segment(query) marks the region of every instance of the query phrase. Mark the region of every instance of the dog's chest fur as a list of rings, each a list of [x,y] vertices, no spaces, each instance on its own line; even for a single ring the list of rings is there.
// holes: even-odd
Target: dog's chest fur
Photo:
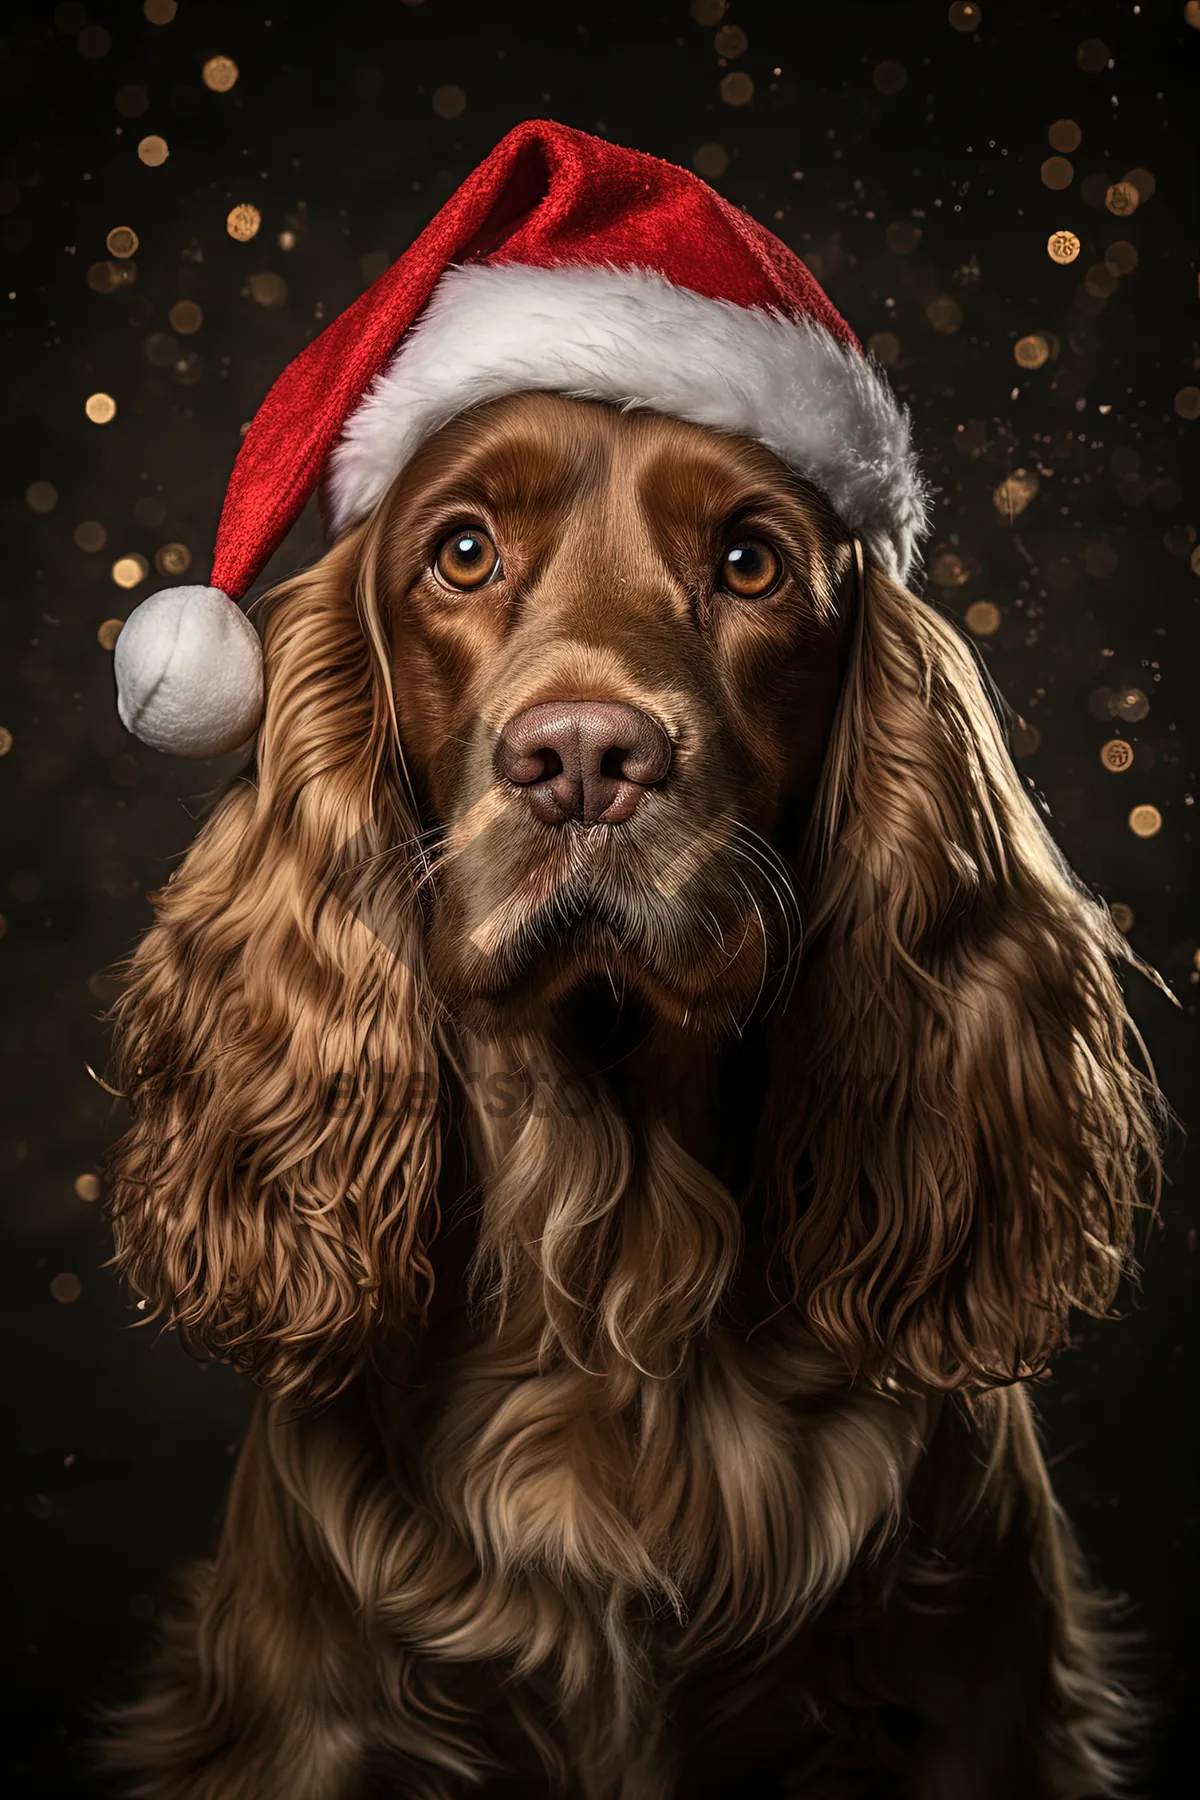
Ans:
[[[540,1373],[502,1336],[472,1345],[435,1369],[403,1459],[414,1512],[399,1535],[391,1608],[404,1637],[432,1655],[499,1663],[563,1709],[611,1733],[612,1745],[645,1728],[644,1702],[716,1658],[785,1643],[837,1589],[872,1532],[896,1518],[925,1427],[920,1401],[853,1389],[795,1324],[780,1319],[747,1340],[720,1327],[691,1347],[678,1374],[654,1380],[626,1370],[597,1375],[571,1366]]]
[[[896,1520],[926,1426],[921,1400],[854,1386],[789,1307],[748,1331],[724,1316],[747,1273],[748,1222],[727,1188],[661,1132],[624,1155],[624,1122],[600,1102],[574,1126],[533,1122],[491,1162],[474,1257],[503,1306],[489,1321],[458,1303],[426,1337],[417,1366],[380,1422],[402,1503],[392,1522],[381,1601],[398,1640],[428,1660],[474,1668],[552,1763],[556,1741],[573,1768],[625,1766],[664,1730],[672,1691],[728,1661],[742,1664],[778,1654],[840,1587],[869,1538]],[[438,1270],[443,1294],[463,1295],[461,1271],[447,1259]]]

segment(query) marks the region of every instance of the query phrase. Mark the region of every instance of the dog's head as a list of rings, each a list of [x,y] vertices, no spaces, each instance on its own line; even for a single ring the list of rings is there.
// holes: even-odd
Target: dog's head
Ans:
[[[1040,1363],[1061,1339],[1070,1305],[1105,1306],[1122,1266],[1139,1175],[1155,1154],[1148,1091],[1127,1060],[1112,923],[1065,869],[1015,771],[971,652],[938,614],[875,567],[855,579],[855,546],[823,501],[762,447],[649,414],[526,394],[465,414],[426,443],[370,518],[265,605],[266,712],[253,773],[234,782],[162,896],[122,1004],[122,1073],[136,1116],[113,1161],[118,1256],[136,1288],[198,1343],[235,1358],[276,1390],[313,1395],[338,1387],[360,1366],[381,1326],[413,1323],[428,1298],[448,1072],[466,1035],[496,1041],[546,1029],[582,983],[608,980],[665,1022],[719,1038],[773,1007],[762,1162],[796,1303],[851,1370],[949,1385],[1008,1376]]]

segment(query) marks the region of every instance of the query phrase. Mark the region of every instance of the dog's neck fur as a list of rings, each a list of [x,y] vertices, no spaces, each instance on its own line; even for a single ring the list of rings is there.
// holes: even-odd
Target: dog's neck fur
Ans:
[[[681,1149],[739,1197],[749,1184],[759,1123],[769,1072],[765,1025],[756,1020],[737,1038],[681,1027],[651,1015],[635,997],[613,994],[606,984],[587,985],[573,992],[560,1007],[550,1037],[582,1085],[605,1088],[636,1136],[642,1137],[651,1126],[665,1128]]]
[[[561,1004],[546,1031],[509,1044],[472,1044],[471,1161],[484,1195],[471,1290],[498,1316],[516,1316],[527,1302],[529,1327],[539,1329],[539,1358],[593,1364],[589,1343],[614,1377],[625,1367],[655,1377],[681,1365],[693,1338],[709,1329],[730,1296],[743,1260],[745,1229],[741,1204],[751,1182],[764,1060],[761,1032],[729,1045],[651,1018],[638,1003],[589,986]]]

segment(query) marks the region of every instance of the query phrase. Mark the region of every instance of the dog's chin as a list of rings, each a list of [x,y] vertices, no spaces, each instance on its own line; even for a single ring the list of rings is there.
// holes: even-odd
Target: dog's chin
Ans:
[[[627,998],[664,1023],[709,1036],[739,1029],[764,993],[763,943],[748,922],[734,933],[739,947],[732,955],[711,943],[648,955],[630,946],[614,923],[601,914],[588,912],[559,929],[481,952],[467,939],[446,946],[435,931],[430,948],[430,973],[439,998],[454,1019],[477,1036],[491,1040],[550,1026],[583,993],[608,988],[618,1005]]]

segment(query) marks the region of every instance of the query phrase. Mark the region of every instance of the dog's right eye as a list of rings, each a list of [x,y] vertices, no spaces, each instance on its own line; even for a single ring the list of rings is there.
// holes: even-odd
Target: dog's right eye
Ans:
[[[434,572],[444,584],[457,590],[469,590],[483,585],[499,568],[499,556],[495,544],[487,533],[476,527],[456,529],[444,539],[434,560]]]

